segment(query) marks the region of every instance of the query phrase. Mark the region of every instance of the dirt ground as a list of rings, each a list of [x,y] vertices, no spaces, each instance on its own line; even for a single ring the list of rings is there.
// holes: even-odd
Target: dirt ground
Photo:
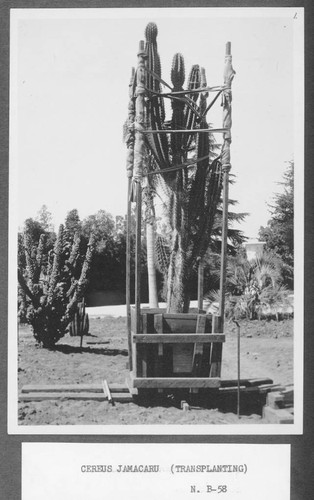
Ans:
[[[104,377],[109,383],[124,383],[128,374],[127,363],[128,357],[126,327],[126,317],[115,317],[90,317],[90,335],[84,338],[82,350],[80,347],[80,338],[67,336],[60,340],[53,351],[38,347],[32,335],[30,327],[26,325],[19,325],[18,380],[19,392],[25,384],[100,384]],[[113,406],[107,402],[66,400],[19,403],[18,425],[111,425],[174,424],[178,425],[195,424],[251,424],[263,423],[260,404],[247,404],[242,398],[241,418],[237,419],[235,398],[204,408],[183,412],[175,399],[162,397],[164,399],[134,403],[117,403]],[[293,384],[293,320],[278,321],[244,321],[240,322],[241,334],[241,378],[252,378],[269,377],[276,383],[286,385]],[[222,379],[237,379],[237,341],[236,328],[233,323],[225,323],[226,341],[223,348]]]

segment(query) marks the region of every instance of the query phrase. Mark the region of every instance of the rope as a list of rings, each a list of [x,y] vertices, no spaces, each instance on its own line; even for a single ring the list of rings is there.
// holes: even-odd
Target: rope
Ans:
[[[162,84],[167,87],[172,91],[172,87],[166,82],[157,74],[152,70],[147,67],[145,67],[146,71],[156,79]],[[150,89],[146,89],[150,91],[152,90]]]
[[[220,90],[212,101],[207,107],[202,115],[202,117],[205,117],[208,111],[209,111],[216,101],[221,94],[222,93],[222,89],[221,92]]]
[[[188,160],[188,161],[181,164],[182,165],[177,165],[175,166],[157,170],[145,173],[144,176],[154,175],[157,174],[161,174],[179,170],[187,167],[188,168],[192,167],[197,163],[209,158],[211,153],[209,154],[194,160]],[[216,158],[219,159],[219,157]]]
[[[220,92],[222,91],[227,87],[223,86],[217,86],[213,87],[204,87],[196,89],[190,90],[175,91],[164,93],[147,89],[148,90],[154,94],[156,94],[163,97],[173,96],[189,94],[205,92]]]
[[[135,125],[135,128],[139,130],[144,134],[156,134],[163,133],[167,134],[182,133],[187,133],[191,134],[198,133],[210,133],[214,132],[221,133],[225,133],[229,131],[229,128],[218,128],[196,129],[178,129],[174,130],[170,129],[162,129],[158,130],[152,129],[143,129],[137,128],[137,125]]]

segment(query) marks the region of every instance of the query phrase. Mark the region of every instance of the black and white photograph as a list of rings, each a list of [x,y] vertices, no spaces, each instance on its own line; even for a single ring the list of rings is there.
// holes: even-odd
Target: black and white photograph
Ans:
[[[304,45],[303,8],[228,8],[12,9],[10,24],[10,92],[8,382],[8,434],[196,434],[301,434],[303,426],[303,319]]]

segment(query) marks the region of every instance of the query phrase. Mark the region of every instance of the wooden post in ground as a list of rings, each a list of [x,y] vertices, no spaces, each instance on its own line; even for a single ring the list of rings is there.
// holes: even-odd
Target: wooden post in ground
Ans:
[[[127,212],[127,217],[126,240],[126,298],[127,320],[128,342],[128,348],[129,370],[132,371],[132,350],[131,327],[131,199],[132,179],[130,176],[128,179],[128,189]]]
[[[204,263],[203,259],[200,259],[198,267],[198,311],[200,314],[203,310],[203,306],[204,282]]]
[[[132,183],[134,160],[134,143],[135,139],[134,134],[135,107],[133,90],[134,86],[134,78],[135,72],[133,67],[129,88],[129,101],[128,108],[127,131],[126,139],[127,149],[127,160],[126,165],[128,181],[127,204],[126,238],[126,304],[127,320],[128,342],[129,364],[129,370],[132,371],[132,352],[131,329],[131,302],[130,298],[131,290],[131,275],[130,271],[131,267],[131,205]]]
[[[224,135],[221,157],[223,178],[223,210],[222,233],[221,265],[220,276],[220,294],[219,315],[221,318],[221,325],[222,331],[224,324],[225,302],[225,286],[226,276],[227,254],[228,213],[229,189],[229,172],[231,167],[230,158],[231,130],[232,121],[231,110],[232,93],[231,92],[231,85],[235,72],[232,66],[231,46],[231,42],[227,42],[226,46],[224,76],[224,84],[225,88],[223,92],[223,128],[227,129]]]
[[[145,142],[144,138],[145,120],[145,60],[146,56],[144,42],[140,40],[138,56],[138,63],[136,76],[135,105],[135,133],[134,156],[133,189],[133,194],[135,190],[136,208],[136,223],[135,272],[135,289],[136,333],[140,331],[140,317],[141,295],[141,288],[140,284],[141,278],[141,232],[142,202],[141,183],[143,175],[143,165],[145,157]]]

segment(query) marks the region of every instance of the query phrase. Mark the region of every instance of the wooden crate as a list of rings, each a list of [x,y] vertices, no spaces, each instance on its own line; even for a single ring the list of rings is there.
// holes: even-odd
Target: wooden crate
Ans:
[[[134,306],[131,310],[131,327],[132,361],[133,367],[131,381],[133,387],[169,388],[178,387],[190,388],[219,387],[221,366],[222,344],[225,340],[224,334],[219,331],[220,324],[219,317],[208,314],[194,314],[190,313],[176,314],[167,313],[164,309],[141,308],[139,331],[136,331],[136,314]]]

